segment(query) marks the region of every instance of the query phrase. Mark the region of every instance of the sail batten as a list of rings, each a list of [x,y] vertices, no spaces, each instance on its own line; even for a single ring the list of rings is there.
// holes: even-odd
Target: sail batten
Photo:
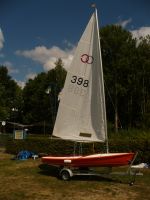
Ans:
[[[91,17],[83,34],[82,35],[77,47],[69,70],[67,74],[62,96],[60,102],[55,124],[53,132],[53,135],[64,139],[80,141],[103,142],[107,139],[106,115],[105,104],[105,99],[103,78],[103,74],[101,56],[99,40],[99,32],[97,16],[97,11],[91,16]]]

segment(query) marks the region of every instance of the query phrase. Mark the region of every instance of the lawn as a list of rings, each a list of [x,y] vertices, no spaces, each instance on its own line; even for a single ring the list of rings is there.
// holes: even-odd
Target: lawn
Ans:
[[[48,168],[42,164],[40,159],[35,160],[31,159],[25,161],[21,161],[11,160],[14,156],[12,155],[4,153],[4,149],[0,149],[0,200],[52,200],[50,199],[57,200],[93,200],[121,200],[119,199],[128,200],[142,200],[140,199],[149,200],[150,198],[149,188],[150,184],[150,169],[143,169],[144,176],[137,177],[134,186],[129,186],[123,177],[121,183],[118,178],[109,179],[105,179],[98,177],[75,177],[69,181],[64,181],[60,180],[57,176],[57,169],[53,167]]]

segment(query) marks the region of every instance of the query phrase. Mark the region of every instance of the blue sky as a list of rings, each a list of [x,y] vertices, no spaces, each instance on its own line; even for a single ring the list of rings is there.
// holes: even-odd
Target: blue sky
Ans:
[[[6,65],[12,78],[17,81],[19,85],[24,85],[28,78],[34,78],[39,73],[43,71],[47,71],[53,67],[56,60],[61,57],[67,69],[72,59],[75,48],[78,41],[93,11],[93,10],[90,6],[93,1],[89,0],[0,0],[0,65]],[[95,0],[94,2],[97,6],[100,26],[105,26],[109,24],[119,24],[128,30],[132,32],[134,37],[144,36],[150,33],[150,4],[149,0]]]

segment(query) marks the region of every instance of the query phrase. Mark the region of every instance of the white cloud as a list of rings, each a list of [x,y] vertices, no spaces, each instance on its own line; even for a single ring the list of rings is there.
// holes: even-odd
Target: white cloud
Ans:
[[[30,73],[26,75],[26,79],[28,80],[29,79],[33,79],[38,75],[35,73]]]
[[[126,20],[119,19],[119,22],[115,24],[118,25],[119,25],[123,27],[124,28],[130,23],[132,22],[132,18],[130,18]]]
[[[7,61],[3,62],[3,65],[7,67],[12,67],[13,66],[11,62]]]
[[[133,38],[137,38],[138,40],[142,37],[147,37],[145,36],[150,35],[150,27],[140,27],[139,29],[131,30],[130,29],[131,34],[132,32]],[[119,22],[115,24],[118,25],[119,25],[123,27],[124,28],[130,23],[132,22],[132,18],[130,18],[126,20],[122,20],[120,16],[119,18]]]
[[[61,58],[64,64],[64,67],[67,69],[70,64],[73,57],[73,53],[75,48],[73,47],[70,49],[63,50],[60,48],[56,46],[51,47],[53,48],[48,48],[44,46],[38,46],[31,50],[26,50],[22,51],[20,50],[16,51],[16,54],[19,55],[23,56],[27,58],[29,58],[33,60],[42,64],[45,71],[47,71],[55,67],[55,63],[58,58]]]
[[[150,35],[150,27],[142,27],[136,30],[132,30],[131,32],[134,38],[140,39],[140,37],[144,37],[148,35]]]
[[[8,70],[9,73],[11,74],[15,74],[19,73],[19,70],[14,68],[12,63],[8,61],[4,61],[6,62],[3,62],[3,66],[6,66]]]
[[[26,83],[23,81],[19,81],[15,80],[18,85],[23,89],[25,87]]]
[[[4,48],[3,47],[4,41],[4,39],[3,33],[0,27],[0,49]]]

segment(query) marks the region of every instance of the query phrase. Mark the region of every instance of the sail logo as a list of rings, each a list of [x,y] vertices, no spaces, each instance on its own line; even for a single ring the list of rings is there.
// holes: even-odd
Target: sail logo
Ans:
[[[84,54],[81,56],[81,60],[83,63],[92,64],[94,60],[93,56],[87,55],[89,54]]]

